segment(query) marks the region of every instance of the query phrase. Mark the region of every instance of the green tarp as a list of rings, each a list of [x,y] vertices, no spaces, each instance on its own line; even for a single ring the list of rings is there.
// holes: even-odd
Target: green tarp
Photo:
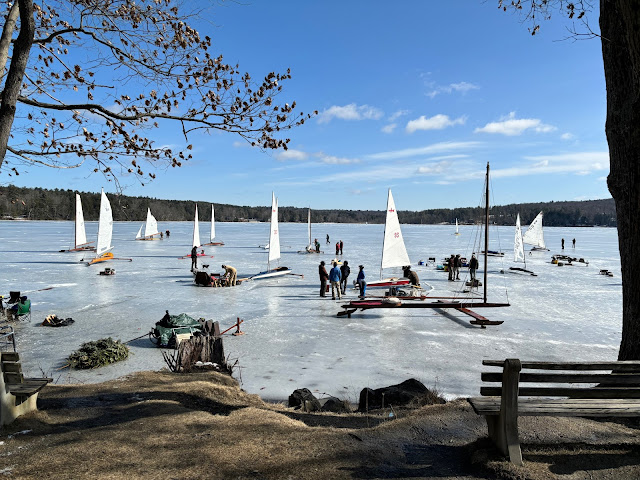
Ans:
[[[166,316],[160,321],[156,323],[155,332],[154,332],[159,339],[159,345],[163,347],[171,346],[175,346],[175,335],[179,334],[199,332],[202,332],[202,327],[199,321],[184,313],[177,315],[170,315]]]

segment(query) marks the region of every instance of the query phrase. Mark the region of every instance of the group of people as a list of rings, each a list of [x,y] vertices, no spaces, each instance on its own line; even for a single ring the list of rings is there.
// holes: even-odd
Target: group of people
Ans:
[[[340,241],[336,243],[336,252],[335,250],[336,255],[342,255],[343,253],[343,242],[341,239]]]
[[[561,246],[564,251],[565,242],[564,238],[562,238],[561,241]],[[576,240],[577,239],[573,238],[572,243],[572,248],[575,248]]]
[[[464,261],[460,254],[454,255],[452,253],[448,260],[447,258],[446,264],[448,273],[448,281],[455,281],[461,279],[459,278],[460,268],[464,265]],[[475,283],[476,277],[476,272],[479,266],[478,260],[474,253],[468,263],[471,284]]]
[[[451,254],[450,258],[447,260],[448,280],[451,281],[459,280],[459,273],[460,269],[463,265],[462,259],[460,254],[455,255]]]
[[[324,261],[321,261],[319,266],[320,288],[320,296],[325,298],[327,289],[327,281],[331,286],[332,299],[336,300],[336,291],[339,300],[342,295],[346,293],[347,285],[347,281],[351,271],[346,259],[339,268],[338,263],[334,261],[331,270],[327,272]],[[364,266],[360,265],[356,282],[360,289],[360,297],[364,298],[366,290],[366,283],[365,279]]]

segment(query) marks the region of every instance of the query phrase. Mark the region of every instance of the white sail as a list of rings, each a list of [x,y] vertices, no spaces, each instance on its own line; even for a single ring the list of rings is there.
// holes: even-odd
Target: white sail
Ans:
[[[312,245],[311,232],[311,222],[310,211],[310,207],[308,210],[308,245],[310,246]]]
[[[457,217],[455,221],[456,226],[455,235],[459,235],[458,221]]]
[[[517,215],[515,230],[514,247],[514,261],[516,262],[520,260],[525,262],[524,246],[521,228],[519,213]]]
[[[193,230],[193,234],[192,247],[201,247],[199,229],[198,212],[197,205],[196,203],[195,209],[195,213]]]
[[[148,210],[145,228],[145,237],[148,238],[158,234],[158,229],[157,222],[155,218],[151,213],[149,207]]]
[[[87,244],[85,225],[83,214],[81,199],[79,194],[76,194],[76,203],[75,226],[75,248]]]
[[[391,191],[389,188],[388,195],[387,210],[384,237],[381,270],[385,268],[403,266],[411,264],[406,250],[401,231],[397,213]]]
[[[270,226],[269,252],[268,259],[269,265],[271,261],[276,260],[280,258],[280,242],[279,238],[278,215],[278,202],[273,192],[272,193],[272,208]]]
[[[101,197],[99,221],[96,251],[96,258],[101,256],[113,248],[111,245],[113,222],[112,212],[110,202],[102,189]]]
[[[543,212],[541,211],[535,218],[531,223],[526,231],[523,236],[523,242],[530,245],[544,249],[546,248],[543,232]]]
[[[142,231],[144,227],[144,225],[141,225],[141,226],[137,233],[135,238],[138,239],[142,238]]]
[[[214,206],[212,203],[211,208],[211,221],[210,238],[210,242],[213,243],[215,238],[215,221]]]

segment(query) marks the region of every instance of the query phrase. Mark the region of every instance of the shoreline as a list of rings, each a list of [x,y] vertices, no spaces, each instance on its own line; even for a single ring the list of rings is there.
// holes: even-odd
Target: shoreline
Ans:
[[[3,474],[16,478],[87,479],[151,478],[307,480],[374,478],[438,478],[442,480],[463,480],[493,478],[539,480],[580,478],[629,480],[640,478],[640,441],[636,419],[626,423],[575,418],[523,417],[519,422],[525,465],[521,468],[508,463],[487,440],[487,428],[483,418],[475,414],[466,400],[397,411],[394,417],[371,412],[358,414],[308,413],[265,402],[256,395],[244,393],[234,379],[216,372],[177,374],[166,372],[138,372],[119,379],[96,384],[46,386],[39,396],[39,409],[0,429],[0,456],[5,458]]]

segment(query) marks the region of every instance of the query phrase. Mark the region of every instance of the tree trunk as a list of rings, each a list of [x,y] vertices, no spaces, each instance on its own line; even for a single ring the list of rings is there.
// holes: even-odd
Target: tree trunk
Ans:
[[[16,102],[22,86],[23,77],[25,73],[30,52],[33,43],[35,32],[35,26],[33,4],[33,0],[19,0],[20,26],[20,32],[14,45],[12,54],[12,58],[1,99],[0,112],[0,171],[5,158],[8,143],[16,110]]]
[[[19,6],[17,2],[14,2],[5,21],[0,39],[0,72],[3,76],[8,56],[8,55],[15,26],[19,13]]]
[[[608,186],[616,205],[623,294],[623,324],[619,360],[640,360],[640,144],[640,0],[600,0],[600,22],[603,56],[607,93],[607,108],[606,131],[610,157],[610,173],[608,177]]]

